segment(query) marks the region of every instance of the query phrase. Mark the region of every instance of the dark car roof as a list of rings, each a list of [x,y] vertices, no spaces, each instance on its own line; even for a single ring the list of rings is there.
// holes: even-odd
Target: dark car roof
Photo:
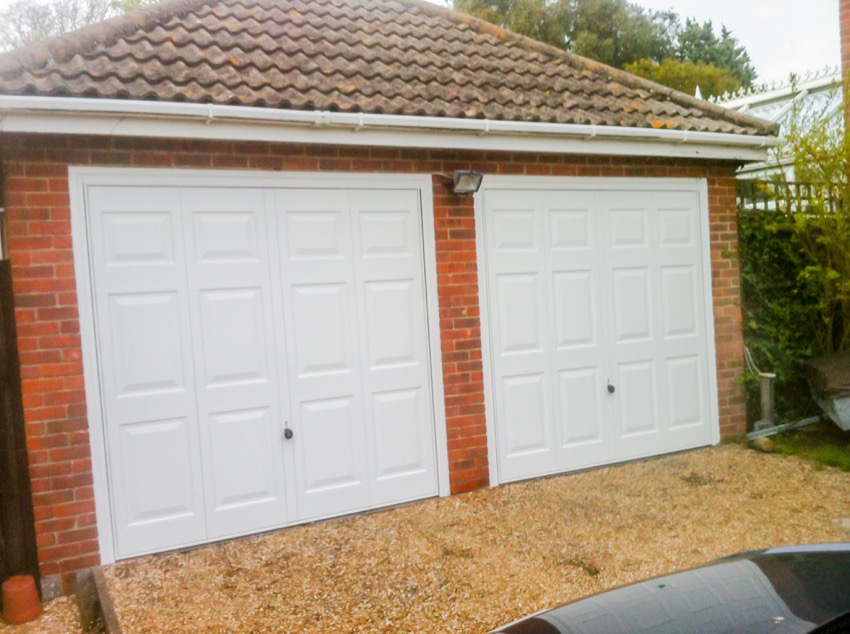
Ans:
[[[536,615],[510,625],[497,631],[518,634],[640,633],[713,632],[811,632],[850,613],[850,543],[786,547],[734,555],[691,570],[655,578],[595,595]]]

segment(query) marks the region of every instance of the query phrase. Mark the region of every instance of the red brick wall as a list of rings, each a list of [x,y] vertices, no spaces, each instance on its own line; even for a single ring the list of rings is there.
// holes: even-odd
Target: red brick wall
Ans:
[[[725,435],[744,432],[744,405],[737,381],[742,371],[742,339],[733,164],[724,162],[393,149],[92,137],[4,135],[0,140],[0,153],[5,164],[9,243],[15,286],[31,476],[42,575],[63,573],[98,562],[92,481],[71,242],[67,165],[138,166],[319,171],[412,172],[433,174],[439,305],[448,435],[451,488],[455,493],[488,485],[488,476],[473,200],[451,195],[448,176],[455,169],[472,167],[485,173],[578,176],[700,177],[708,179],[721,431]]]

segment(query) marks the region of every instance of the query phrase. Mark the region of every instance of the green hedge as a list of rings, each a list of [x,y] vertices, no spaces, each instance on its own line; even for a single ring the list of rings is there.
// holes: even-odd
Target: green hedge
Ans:
[[[747,211],[739,214],[739,243],[745,340],[757,366],[763,371],[776,373],[776,418],[781,422],[789,422],[817,412],[817,407],[812,400],[806,380],[804,361],[819,354],[816,331],[823,318],[817,293],[805,279],[804,271],[812,264],[795,240],[794,219],[774,211]],[[748,373],[745,379],[748,419],[752,422],[759,418],[760,408],[757,376]]]

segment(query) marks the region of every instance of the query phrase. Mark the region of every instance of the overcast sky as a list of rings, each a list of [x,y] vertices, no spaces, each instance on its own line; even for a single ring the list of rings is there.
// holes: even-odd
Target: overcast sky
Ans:
[[[712,19],[717,27],[721,23],[726,25],[746,48],[762,81],[786,79],[791,72],[801,74],[811,70],[818,70],[827,65],[835,66],[840,63],[838,0],[635,0],[636,4],[657,10],[672,9],[684,17],[694,17],[701,21]]]
[[[757,81],[785,80],[793,72],[799,75],[829,66],[837,66],[840,62],[838,10],[838,0],[630,0],[636,4],[655,10],[672,9],[683,18],[694,17],[700,21],[712,20],[719,32],[719,24],[725,24],[746,48],[759,76]],[[446,2],[439,0],[430,1],[445,6]]]
[[[746,47],[761,81],[785,80],[792,71],[798,74],[840,64],[838,13],[838,0],[631,0],[639,5],[658,10],[672,9],[683,17],[694,17],[701,21],[712,19],[716,25],[725,24]],[[8,6],[13,0],[0,0],[0,7]],[[430,0],[438,4],[447,4],[451,0]]]

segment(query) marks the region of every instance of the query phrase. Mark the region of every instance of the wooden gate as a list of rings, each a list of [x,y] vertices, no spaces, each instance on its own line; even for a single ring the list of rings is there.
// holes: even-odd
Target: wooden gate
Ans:
[[[8,260],[0,260],[0,581],[17,574],[32,574],[38,581],[38,567],[31,490],[28,470],[21,391],[20,370],[18,356],[10,264]]]

